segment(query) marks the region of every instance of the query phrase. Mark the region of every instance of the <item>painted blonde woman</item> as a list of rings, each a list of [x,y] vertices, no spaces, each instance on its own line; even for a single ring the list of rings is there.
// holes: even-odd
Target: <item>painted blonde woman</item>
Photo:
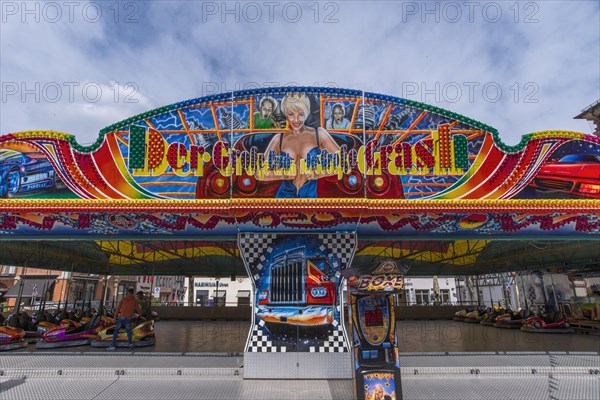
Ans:
[[[264,180],[282,180],[275,198],[317,198],[317,176],[313,173],[302,173],[300,166],[302,158],[306,160],[308,156],[317,157],[323,149],[332,154],[340,150],[340,148],[325,128],[314,128],[305,126],[305,122],[310,113],[310,101],[307,95],[303,93],[290,93],[283,97],[281,106],[287,122],[287,130],[274,136],[265,152],[266,156],[273,150],[276,156],[287,156],[296,163],[296,176],[276,175],[272,173],[266,176]]]

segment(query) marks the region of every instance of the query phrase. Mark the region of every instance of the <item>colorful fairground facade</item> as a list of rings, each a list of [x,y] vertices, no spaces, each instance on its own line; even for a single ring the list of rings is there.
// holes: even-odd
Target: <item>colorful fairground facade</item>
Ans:
[[[42,265],[50,261],[69,270],[139,274],[146,270],[144,252],[153,252],[152,272],[222,275],[247,273],[253,279],[253,321],[245,355],[246,377],[345,377],[352,369],[366,395],[385,381],[392,388],[399,379],[393,329],[385,330],[387,295],[402,286],[400,277],[407,271],[434,274],[463,274],[472,271],[511,271],[548,266],[548,260],[520,245],[530,239],[556,243],[554,257],[574,247],[586,257],[563,260],[583,268],[598,268],[600,225],[600,138],[576,132],[548,131],[526,134],[516,146],[505,145],[493,127],[444,109],[400,98],[354,90],[308,87],[245,90],[188,100],[142,113],[102,129],[95,144],[82,147],[73,135],[51,131],[26,131],[0,135],[0,242],[8,262]],[[340,300],[343,277],[355,291],[353,333],[347,334]],[[385,354],[389,369],[372,367],[381,361],[379,353],[360,353],[361,345],[372,350],[386,343],[393,353]],[[55,255],[56,243],[63,243],[64,258]],[[366,290],[380,294],[367,300],[359,295]],[[47,250],[28,258],[34,248]]]

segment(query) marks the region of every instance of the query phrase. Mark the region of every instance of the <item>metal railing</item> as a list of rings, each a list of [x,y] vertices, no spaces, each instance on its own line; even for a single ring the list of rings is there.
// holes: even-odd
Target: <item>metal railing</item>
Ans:
[[[581,112],[584,112],[600,103],[600,99],[599,99],[588,106],[581,110]]]
[[[447,302],[439,301],[432,301],[421,303],[412,302],[404,300],[400,300],[395,304],[398,306],[417,306],[421,307],[434,306],[456,306],[475,307],[479,306],[477,301],[445,301]]]
[[[217,299],[216,300],[212,299],[206,299],[208,300],[191,302],[187,304],[179,304],[179,305],[195,307],[209,307],[220,306],[231,307],[246,306],[248,307],[252,305],[251,300],[242,301],[238,302],[237,300],[227,301],[221,301]],[[165,305],[170,305],[169,303]]]

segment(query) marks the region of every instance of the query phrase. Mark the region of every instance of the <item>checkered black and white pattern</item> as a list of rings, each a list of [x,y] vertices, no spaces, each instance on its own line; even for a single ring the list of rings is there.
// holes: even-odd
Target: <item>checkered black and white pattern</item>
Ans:
[[[528,304],[533,304],[537,298],[535,289],[533,286],[529,286],[528,289],[527,298],[528,296]]]
[[[356,238],[356,234],[352,233],[343,233],[337,232],[333,233],[319,234],[319,238],[323,243],[319,249],[323,251],[327,250],[334,257],[340,260],[341,264],[340,268],[343,269],[348,268],[353,258],[357,243]]]
[[[240,233],[238,237],[238,245],[243,256],[245,264],[249,273],[256,282],[265,276],[266,261],[273,250],[275,243],[279,243],[277,234],[261,233]],[[333,267],[337,272],[336,277],[340,278],[340,269],[348,267],[352,260],[356,245],[356,235],[349,233],[328,233],[318,235],[319,249],[322,253],[329,254],[335,260]],[[252,353],[275,352],[285,352],[292,351],[292,347],[288,349],[285,345],[289,338],[270,333],[264,326],[264,322],[261,318],[252,328],[252,332],[248,341],[246,351]],[[333,323],[333,329],[327,340],[315,342],[308,350],[314,353],[334,352],[339,353],[348,352],[349,350],[342,325],[336,319]],[[340,305],[338,304],[338,315],[340,315]],[[290,237],[291,243],[294,243],[294,238]],[[306,347],[301,351],[307,351]]]
[[[333,332],[324,342],[322,346],[314,347],[310,347],[310,352],[321,352],[319,353],[328,352],[348,352],[349,350],[345,339],[343,330],[341,324],[338,324],[335,320]]]
[[[274,346],[269,338],[262,330],[262,326],[263,322],[261,320],[261,323],[253,325],[252,336],[248,344],[246,351],[249,352],[286,352],[286,346]]]
[[[243,255],[244,260],[247,264],[247,268],[251,269],[252,275],[256,274],[257,270],[261,270],[263,267],[263,263],[266,259],[265,254],[271,251],[271,245],[276,238],[276,234],[262,233],[240,233],[238,237],[238,245]],[[261,261],[258,263],[255,261]]]

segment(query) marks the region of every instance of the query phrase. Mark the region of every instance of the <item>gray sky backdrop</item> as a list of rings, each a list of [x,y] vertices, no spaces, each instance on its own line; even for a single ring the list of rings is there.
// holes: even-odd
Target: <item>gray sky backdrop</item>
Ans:
[[[1,1],[0,43],[2,96],[0,114],[0,134],[42,128],[75,134],[81,144],[94,142],[101,128],[138,113],[186,99],[226,91],[256,87],[294,85],[350,88],[399,96],[446,108],[496,127],[506,143],[515,144],[523,134],[541,130],[562,129],[591,133],[589,123],[571,119],[584,108],[600,98],[600,1],[456,1],[434,2],[410,1],[286,1],[203,2],[199,1],[67,1],[45,2]]]

